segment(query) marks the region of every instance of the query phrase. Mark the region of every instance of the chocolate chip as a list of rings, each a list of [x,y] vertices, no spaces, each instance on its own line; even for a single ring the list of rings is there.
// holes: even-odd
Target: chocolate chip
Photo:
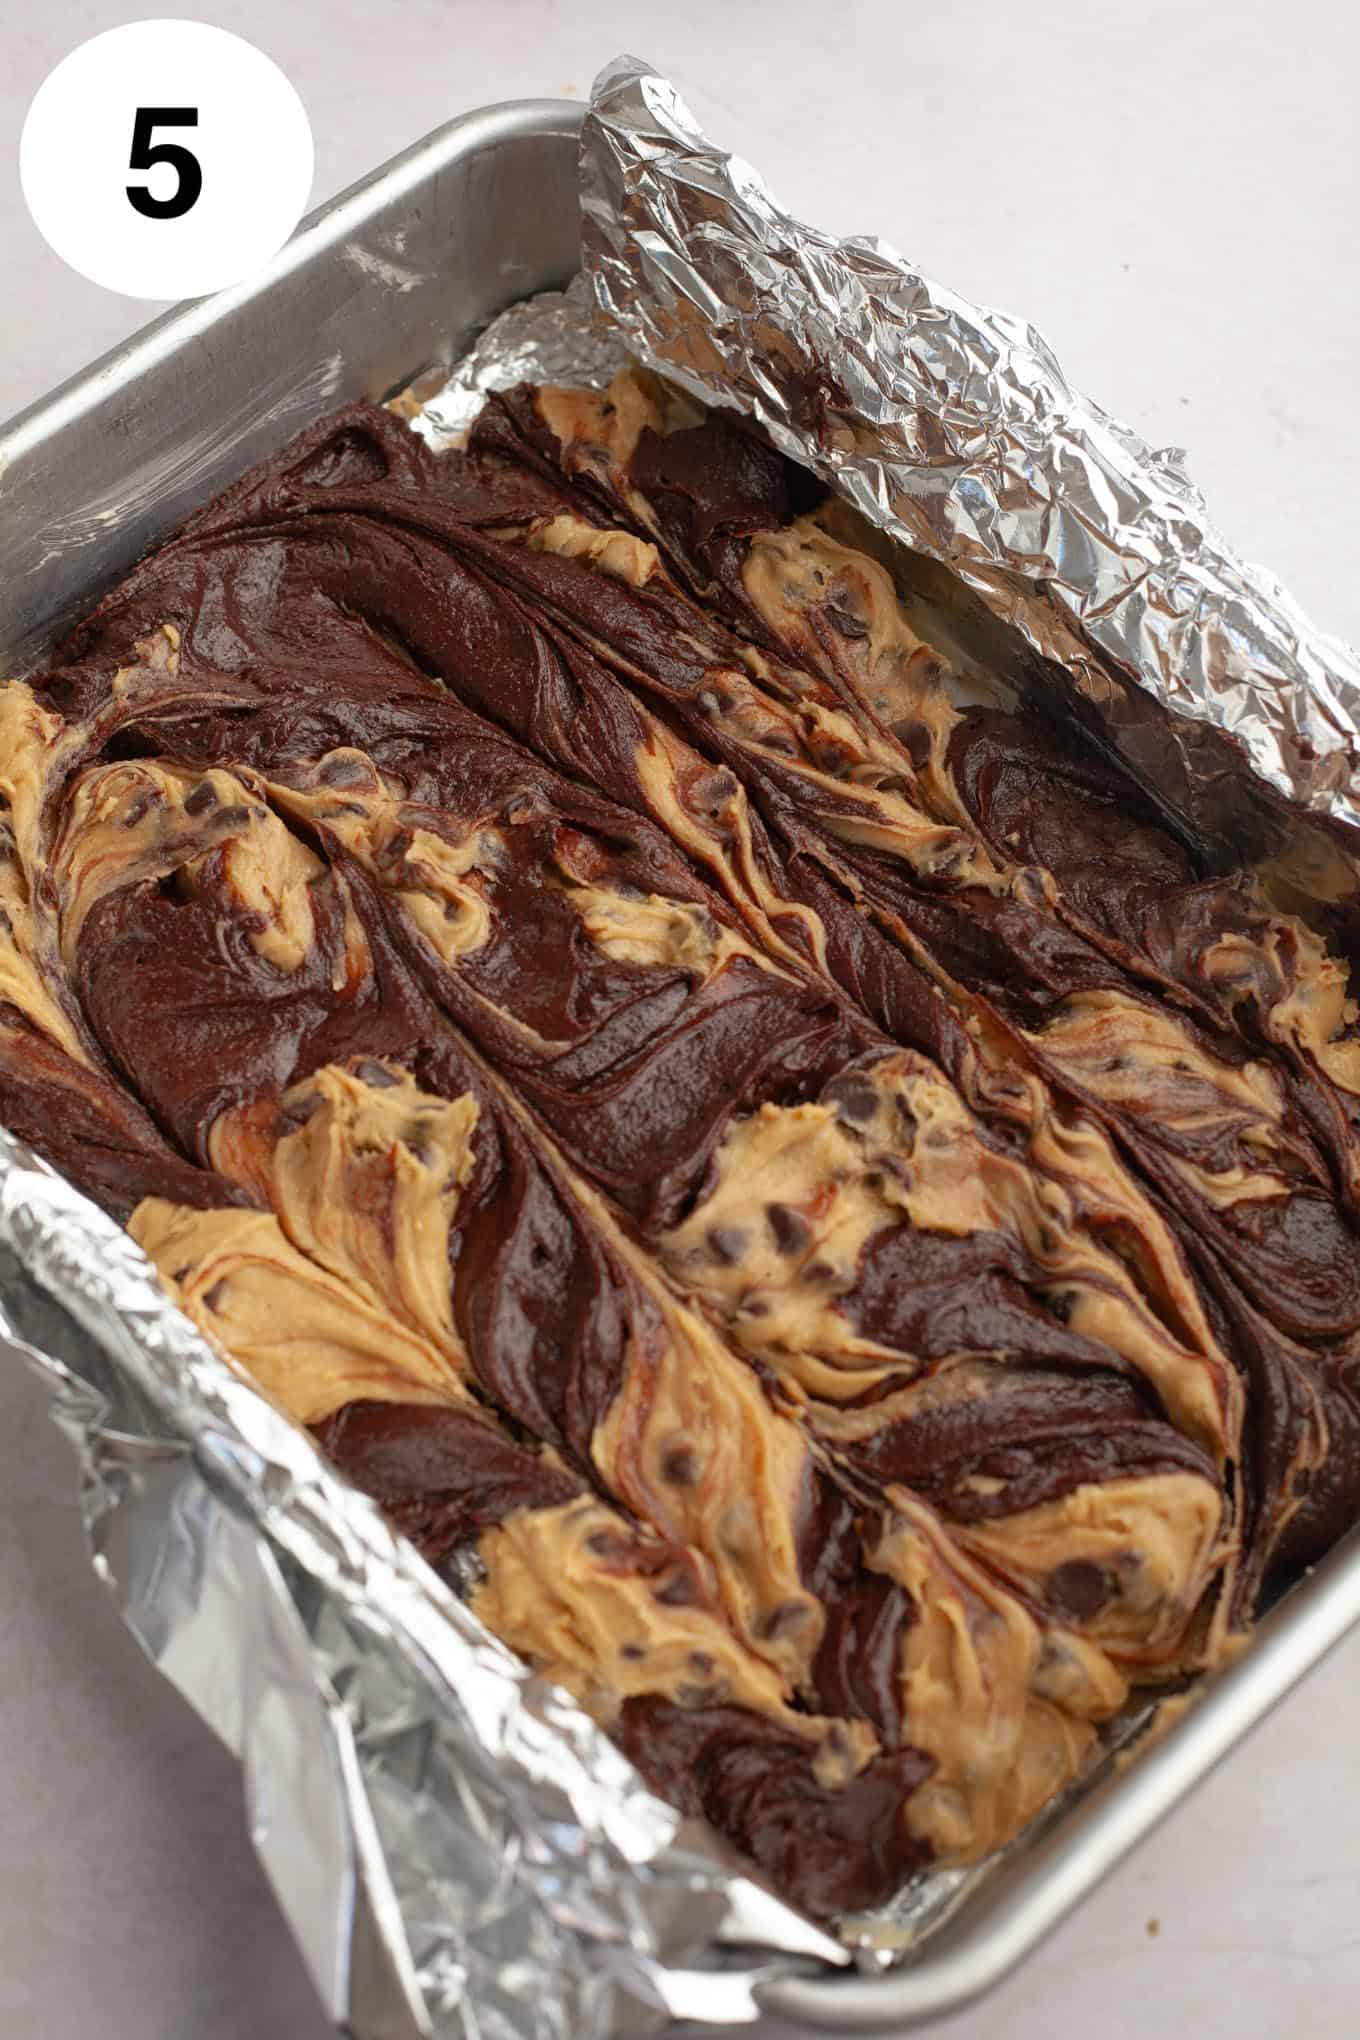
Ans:
[[[708,1652],[700,1650],[694,1650],[689,1653],[688,1663],[691,1670],[700,1678],[711,1678],[717,1667],[715,1658]]]
[[[930,728],[919,720],[907,719],[891,725],[893,733],[907,751],[914,765],[918,771],[924,768],[929,761],[932,749],[932,740]]]
[[[818,1284],[830,1283],[836,1279],[836,1269],[826,1261],[818,1260],[808,1265],[804,1271],[805,1278],[810,1282]]]
[[[286,1125],[297,1130],[304,1126],[324,1104],[321,1096],[314,1091],[303,1095],[285,1098],[281,1110],[281,1118]]]
[[[846,777],[855,761],[854,754],[839,742],[816,742],[810,741],[808,747],[814,763],[830,778],[839,779]]]
[[[252,820],[252,809],[247,805],[238,803],[223,808],[217,817],[218,825],[225,830],[240,829]]]
[[[709,1228],[706,1234],[707,1245],[715,1258],[726,1265],[731,1265],[738,1261],[747,1248],[749,1237],[743,1229],[729,1226],[715,1226]]]
[[[684,1488],[693,1487],[697,1482],[699,1470],[699,1457],[691,1446],[684,1445],[670,1447],[663,1455],[661,1463],[661,1472],[663,1480],[672,1485]]]
[[[721,770],[710,776],[702,785],[695,787],[695,797],[699,806],[714,820],[720,819],[724,807],[733,797],[737,790],[737,782],[730,773]]]
[[[842,1119],[857,1124],[866,1123],[874,1117],[878,1106],[878,1094],[871,1084],[861,1079],[849,1078],[830,1088],[830,1095]]]
[[[644,1645],[627,1642],[620,1646],[620,1656],[627,1660],[636,1662],[644,1659],[647,1653]]]
[[[781,1253],[791,1256],[806,1248],[811,1238],[811,1229],[803,1215],[790,1205],[780,1202],[772,1202],[766,1206],[767,1219],[777,1247]]]
[[[185,815],[196,817],[206,812],[217,805],[218,797],[216,790],[210,782],[204,780],[189,793],[183,804]]]
[[[868,637],[868,627],[847,609],[834,603],[826,603],[825,613],[828,620],[839,634],[848,639],[859,640]]]
[[[1047,1577],[1046,1588],[1048,1598],[1059,1611],[1078,1621],[1088,1620],[1099,1614],[1111,1597],[1111,1584],[1103,1568],[1089,1559],[1072,1559],[1062,1563]]]
[[[697,1599],[694,1583],[688,1573],[678,1570],[666,1581],[653,1590],[653,1598],[658,1605],[670,1607],[684,1607],[694,1605]]]
[[[371,1088],[380,1089],[399,1087],[401,1079],[390,1071],[381,1063],[370,1058],[365,1058],[354,1064],[354,1073],[358,1080]]]
[[[765,1617],[761,1627],[762,1634],[767,1640],[774,1641],[788,1636],[798,1629],[805,1628],[810,1610],[807,1604],[801,1601],[790,1599],[779,1604]]]
[[[163,799],[158,790],[148,789],[140,793],[132,802],[123,816],[121,826],[129,830],[137,826],[154,806],[161,804]]]
[[[341,753],[328,755],[322,762],[318,771],[318,779],[321,784],[334,789],[352,788],[372,782],[372,771],[365,760]]]

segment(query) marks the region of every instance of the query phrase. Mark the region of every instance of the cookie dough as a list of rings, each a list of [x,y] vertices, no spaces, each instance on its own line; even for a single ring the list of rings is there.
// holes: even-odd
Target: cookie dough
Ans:
[[[1360,1042],[1351,992],[1354,874],[1343,847],[1219,871],[1083,738],[1042,712],[941,596],[938,572],[894,556],[753,432],[630,374],[607,392],[523,390],[492,398],[466,450],[434,456],[393,415],[361,405],[323,422],[200,513],[105,600],[38,676],[0,691],[0,1115],[132,1228],[181,1306],[471,1598],[491,1628],[604,1722],[659,1792],[712,1824],[818,1918],[873,1905],[925,1864],[972,1862],[1007,1840],[1080,1770],[1131,1690],[1211,1666],[1237,1644],[1265,1586],[1319,1555],[1360,1513]]]

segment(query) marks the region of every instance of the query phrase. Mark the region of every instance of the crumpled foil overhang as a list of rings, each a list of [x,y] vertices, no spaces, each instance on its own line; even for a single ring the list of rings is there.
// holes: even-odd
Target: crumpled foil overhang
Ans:
[[[672,86],[635,59],[621,57],[597,79],[582,154],[585,263],[601,308],[635,353],[707,402],[737,406],[758,419],[781,449],[813,468],[880,529],[950,568],[1017,628],[1157,800],[1227,857],[1243,827],[1245,760],[1264,787],[1340,824],[1360,822],[1360,662],[1347,647],[1317,631],[1269,573],[1237,560],[1213,526],[1175,448],[1156,451],[1070,386],[1044,340],[1026,323],[976,306],[924,276],[879,239],[837,240],[786,215],[747,164],[709,143]]]
[[[248,1814],[259,1852],[332,2016],[359,2040],[456,2035],[478,2040],[592,2040],[657,2032],[674,2019],[731,2027],[754,2019],[759,1985],[791,1967],[845,1963],[848,1957],[643,1789],[631,1768],[573,1702],[529,1676],[361,1497],[330,1475],[306,1436],[271,1409],[172,1307],[131,1239],[11,1137],[0,1133],[0,1342],[53,1383],[56,1417],[77,1448],[95,1562],[146,1650],[243,1761]],[[1360,674],[1349,654],[1314,633],[1270,578],[1231,560],[1178,466],[1074,394],[1037,335],[927,282],[877,242],[837,243],[782,214],[747,167],[708,144],[668,84],[627,58],[602,73],[583,135],[582,175],[587,282],[503,315],[413,422],[437,446],[463,433],[490,389],[527,379],[606,383],[628,349],[710,401],[741,406],[890,534],[949,566],[1005,621],[1172,810],[1209,838],[1242,815],[1244,759],[1271,795],[1297,798],[1330,823],[1353,822]],[[906,1898],[880,1945],[899,1945],[957,1894],[955,1873]]]
[[[330,1473],[307,1436],[247,1385],[167,1298],[152,1267],[126,1233],[10,1135],[0,1132],[0,1343],[53,1382],[57,1417],[81,1457],[84,1508],[97,1565],[143,1647],[243,1762],[250,1832],[328,2008],[360,2040],[412,2040],[423,2034],[564,2040],[653,2032],[673,2016],[729,2025],[754,2018],[753,1987],[795,1958],[844,1961],[842,1950],[763,1890],[642,1786],[631,1766],[570,1699],[529,1675],[362,1497]]]

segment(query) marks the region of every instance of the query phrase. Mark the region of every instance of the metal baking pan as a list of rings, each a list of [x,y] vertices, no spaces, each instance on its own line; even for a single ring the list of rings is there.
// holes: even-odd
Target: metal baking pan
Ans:
[[[481,326],[515,298],[565,283],[579,263],[575,155],[581,108],[564,102],[522,100],[472,113],[443,127],[310,218],[261,277],[170,313],[0,430],[0,673],[17,674],[194,508],[314,419],[354,397],[382,398],[424,369],[454,361]],[[1353,1536],[1267,1614],[1238,1663],[1208,1682],[1172,1724],[1126,1753],[990,1864],[955,1881],[908,1926],[909,1958],[888,1974],[779,1978],[758,1993],[768,2013],[829,2034],[902,2030],[952,2013],[996,1983],[1360,1619],[1360,1536]]]

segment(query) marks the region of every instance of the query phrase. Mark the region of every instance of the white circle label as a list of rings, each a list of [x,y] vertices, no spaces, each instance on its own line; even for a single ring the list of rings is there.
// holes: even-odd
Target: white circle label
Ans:
[[[196,297],[220,290],[261,266],[286,242],[306,207],[313,176],[313,141],[306,112],[290,81],[263,52],[225,30],[188,20],[147,20],[100,33],[67,56],[41,85],[28,112],[20,142],[20,177],[29,211],[47,242],[70,267],[109,290],[140,298]]]

